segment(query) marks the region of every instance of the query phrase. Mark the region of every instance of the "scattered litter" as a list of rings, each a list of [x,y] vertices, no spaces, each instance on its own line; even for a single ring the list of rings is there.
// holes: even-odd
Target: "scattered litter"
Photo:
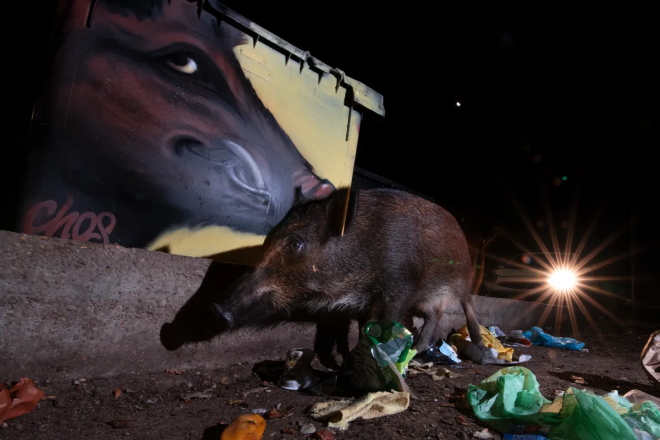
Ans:
[[[72,385],[80,385],[80,381],[78,380],[73,380],[72,383]]]
[[[123,429],[130,428],[134,426],[134,422],[130,420],[124,419],[117,419],[119,420],[115,420],[108,423],[113,429]]]
[[[660,411],[656,405],[649,401],[647,401],[642,403],[633,405],[631,411],[622,415],[623,419],[633,431],[638,439],[642,438],[646,439],[651,438],[656,439],[660,438]]]
[[[229,401],[228,404],[234,406],[239,406],[245,408],[246,408],[249,406],[245,401],[241,400],[231,400],[233,401]]]
[[[4,383],[0,383],[0,423],[1,423],[28,413],[32,411],[45,395],[43,391],[37,388],[32,380],[28,378],[20,378],[19,382],[9,389]]]
[[[157,399],[155,398],[151,398],[144,401],[144,402],[148,404],[153,404],[157,403]]]
[[[3,429],[8,429],[9,427],[10,426],[6,423],[2,423],[2,425],[0,427]]]
[[[308,435],[312,434],[316,432],[316,427],[312,424],[308,424],[303,426],[302,425],[300,432],[303,434]]]
[[[312,406],[309,412],[311,418],[320,421],[327,421],[329,427],[343,430],[347,429],[350,422],[360,418],[365,419],[371,419],[399,413],[407,409],[410,402],[410,394],[406,392],[391,391],[393,392],[382,392],[370,393],[356,401],[333,401],[317,403]]]
[[[267,409],[263,408],[257,408],[250,411],[254,414],[257,414],[262,415],[267,413],[268,411]]]
[[[585,343],[576,340],[572,338],[564,337],[558,337],[552,336],[546,333],[540,328],[535,326],[530,331],[522,332],[523,336],[531,341],[533,345],[539,345],[551,348],[558,348],[576,351],[581,351],[584,347]]]
[[[474,432],[472,435],[473,438],[482,439],[494,439],[493,435],[489,432],[487,428],[486,428],[481,431]]]
[[[656,406],[660,407],[660,398],[651,395],[635,389],[628,392],[622,397],[626,398],[632,404],[641,403],[647,401],[653,402]]]
[[[282,435],[283,434],[289,434],[293,435],[297,434],[297,431],[291,427],[289,426],[286,427],[281,430]]]
[[[435,380],[441,380],[445,378],[452,378],[452,373],[448,369],[444,368],[441,370],[435,367],[435,365],[431,362],[426,363],[422,364],[416,361],[411,361],[409,364],[408,376],[413,376],[422,373],[429,375]],[[454,376],[457,376],[454,372]]]
[[[506,333],[505,333],[496,326],[489,326],[488,329],[493,335],[499,339],[500,338],[506,338]]]
[[[285,417],[291,414],[293,410],[293,405],[290,405],[285,408],[282,409],[280,405],[278,405],[279,408],[274,409],[267,413],[266,418],[268,419]]]
[[[514,330],[505,336],[504,346],[512,347],[528,347],[532,346],[532,342],[524,336],[522,330]]]
[[[392,320],[382,320],[368,323],[360,332],[357,346],[351,351],[347,360],[347,366],[342,375],[351,385],[360,390],[371,392],[396,390],[410,394],[410,390],[404,379],[409,362],[417,352],[411,348],[413,340],[412,334],[402,325]]]
[[[175,375],[181,375],[185,373],[185,370],[179,369],[167,369],[166,368],[165,373]]]
[[[268,390],[269,387],[265,386],[264,387],[260,387],[248,390],[243,393],[242,396],[245,397],[251,394],[259,392],[266,390]]]
[[[640,360],[643,368],[648,377],[658,390],[660,390],[660,330],[653,333],[650,337],[642,352]]]
[[[568,388],[562,396],[556,396],[554,402],[550,402],[540,394],[538,382],[532,372],[523,367],[509,367],[501,370],[483,381],[477,386],[470,385],[468,392],[468,400],[478,418],[501,432],[505,433],[504,440],[559,438],[566,440],[592,439],[607,440],[628,440],[657,438],[660,433],[660,410],[650,401],[632,404],[614,391],[602,397],[586,390],[581,391],[575,388]]]
[[[588,354],[589,353],[589,349],[583,348],[585,349],[580,350],[583,352]]]
[[[201,392],[197,392],[186,395],[182,397],[183,400],[198,399],[209,399],[214,397],[214,395],[208,392],[210,390],[208,390]]]
[[[443,364],[450,365],[460,363],[461,361],[458,356],[454,347],[440,339],[440,343],[437,347],[435,344],[430,346],[422,355],[419,360],[423,364],[431,362],[437,364]]]
[[[266,421],[260,415],[254,414],[245,414],[239,416],[230,423],[224,430],[221,436],[221,440],[260,440],[262,437],[266,427]]]
[[[121,389],[118,388],[114,390],[113,394],[115,398],[118,398],[122,393]]]
[[[514,348],[504,347],[500,341],[486,328],[480,325],[481,334],[484,345],[479,346],[471,342],[467,328],[467,324],[458,330],[453,332],[449,338],[449,342],[457,348],[459,355],[475,362],[482,364],[499,364],[512,365],[526,362],[531,359],[531,355],[524,355],[514,358]]]
[[[575,384],[585,385],[587,384],[583,377],[577,376],[572,376],[571,378]]]
[[[510,428],[503,436],[503,440],[543,440],[547,439],[547,429],[539,425],[531,425],[527,426],[521,425],[515,425]]]
[[[312,439],[317,440],[334,440],[335,436],[333,432],[325,430],[319,430],[311,436]]]
[[[304,390],[311,387],[318,379],[310,367],[311,362],[314,360],[315,354],[313,350],[302,348],[296,348],[289,351],[286,356],[284,370],[277,383],[281,388],[289,390]]]

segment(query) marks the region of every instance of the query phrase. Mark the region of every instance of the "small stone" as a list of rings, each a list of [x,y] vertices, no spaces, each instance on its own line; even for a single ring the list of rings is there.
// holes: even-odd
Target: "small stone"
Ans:
[[[188,388],[192,388],[193,387],[193,383],[191,382],[187,382],[187,386]]]
[[[6,429],[10,427],[9,426],[7,423],[3,423],[1,427],[2,429]]]
[[[268,412],[267,409],[261,408],[257,408],[252,410],[252,413],[257,414],[264,414]]]
[[[80,381],[78,380],[73,380],[72,383],[74,385],[80,385]]]
[[[300,431],[302,434],[306,434],[307,435],[312,434],[316,432],[316,429],[314,425],[313,424],[309,424],[303,426]]]
[[[81,382],[85,382],[86,380],[86,379],[81,377],[82,378],[77,379]]]
[[[23,429],[23,425],[22,424],[19,424],[15,425],[15,427],[17,430],[21,430]]]
[[[152,399],[145,400],[145,403],[151,404],[155,404],[157,401],[158,400],[154,398],[150,398]]]

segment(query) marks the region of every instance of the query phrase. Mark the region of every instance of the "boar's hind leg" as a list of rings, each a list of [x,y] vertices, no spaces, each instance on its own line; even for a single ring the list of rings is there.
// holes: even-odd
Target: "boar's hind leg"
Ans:
[[[461,301],[462,306],[466,317],[469,335],[472,342],[478,345],[482,345],[482,339],[480,327],[478,320],[474,311],[473,304],[473,295],[468,294]]]
[[[414,348],[419,352],[425,351],[430,345],[436,341],[437,337],[437,330],[442,313],[444,307],[440,306],[420,313],[421,317],[425,320],[420,330],[418,339],[414,343]]]

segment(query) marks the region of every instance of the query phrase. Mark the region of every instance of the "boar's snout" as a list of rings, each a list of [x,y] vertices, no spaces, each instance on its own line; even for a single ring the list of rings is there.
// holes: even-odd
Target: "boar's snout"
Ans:
[[[218,304],[211,304],[211,310],[213,314],[224,331],[230,330],[234,325],[234,318],[231,312],[224,309]]]

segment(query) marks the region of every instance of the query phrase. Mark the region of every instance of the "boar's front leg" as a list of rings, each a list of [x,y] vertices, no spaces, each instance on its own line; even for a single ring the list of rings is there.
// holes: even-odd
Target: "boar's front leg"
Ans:
[[[347,359],[350,351],[348,338],[349,334],[351,320],[344,317],[332,314],[328,314],[317,320],[316,327],[316,333],[314,346],[314,350],[317,354],[322,365],[328,368],[337,370],[342,367],[337,363],[333,353],[333,349],[336,343],[337,352],[341,355],[344,361]]]

